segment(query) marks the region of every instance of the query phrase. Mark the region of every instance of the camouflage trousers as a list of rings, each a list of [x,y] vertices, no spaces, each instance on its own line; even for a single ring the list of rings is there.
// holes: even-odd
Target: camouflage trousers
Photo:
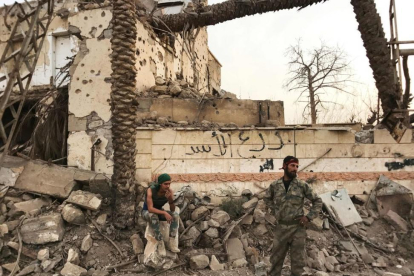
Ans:
[[[160,221],[165,221],[165,217],[162,215],[160,215],[153,213],[148,212],[148,210],[143,210],[142,212],[142,216],[146,221],[150,223],[150,225],[154,232],[155,238],[159,241],[163,239],[162,236],[160,229]],[[173,219],[170,225],[170,237],[175,237],[176,234],[178,229],[179,215],[179,214],[175,212],[167,211],[172,217]]]
[[[304,270],[305,262],[305,251],[306,229],[299,225],[286,225],[280,224],[276,226],[275,237],[273,246],[272,253],[270,260],[271,264],[271,269],[268,275],[275,276],[281,276],[281,272],[283,267],[284,260],[289,249],[290,249],[291,267],[291,276],[301,276]]]

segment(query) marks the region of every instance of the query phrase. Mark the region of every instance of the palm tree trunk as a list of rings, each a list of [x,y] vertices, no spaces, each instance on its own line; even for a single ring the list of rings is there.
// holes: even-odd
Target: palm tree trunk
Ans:
[[[374,0],[351,0],[359,27],[364,46],[371,66],[378,91],[381,100],[383,111],[385,114],[394,109],[399,108],[400,96],[397,81],[395,77],[394,70],[391,60],[390,54],[379,14],[378,15]]]
[[[230,0],[220,3],[205,7],[196,14],[184,13],[169,15],[165,15],[160,18],[165,24],[157,24],[157,28],[167,29],[165,25],[167,25],[169,30],[175,32],[179,32],[183,30],[186,25],[197,27],[201,27],[213,25],[245,16],[286,9],[299,8],[303,8],[316,3],[322,2],[327,0],[257,0],[253,1],[245,0]]]
[[[116,214],[117,225],[122,228],[133,223],[134,214],[134,210],[129,207],[133,204],[132,197],[132,193],[124,192],[129,190],[131,186],[135,186],[135,171],[136,125],[135,120],[136,116],[137,104],[135,92],[136,82],[136,70],[135,66],[136,60],[136,46],[135,42],[137,36],[135,8],[135,4],[134,0],[113,0],[113,36],[111,40],[112,53],[111,58],[112,72],[111,76],[112,80],[111,93],[112,131],[114,154],[114,173],[112,179],[113,184],[116,188]]]

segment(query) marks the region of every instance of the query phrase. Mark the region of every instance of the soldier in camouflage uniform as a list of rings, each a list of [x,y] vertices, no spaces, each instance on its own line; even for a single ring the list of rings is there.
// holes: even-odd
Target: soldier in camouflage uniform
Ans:
[[[314,193],[309,185],[305,182],[296,178],[299,164],[298,159],[292,156],[287,156],[283,162],[284,176],[278,180],[271,183],[266,193],[265,200],[266,204],[271,208],[277,220],[277,225],[275,231],[275,237],[270,261],[272,265],[269,276],[281,276],[282,266],[288,250],[290,248],[291,266],[291,276],[301,276],[304,270],[305,262],[305,251],[306,227],[310,221],[318,216],[322,206],[322,201],[319,196]],[[309,213],[305,216],[303,210],[305,197],[312,202],[312,207]]]

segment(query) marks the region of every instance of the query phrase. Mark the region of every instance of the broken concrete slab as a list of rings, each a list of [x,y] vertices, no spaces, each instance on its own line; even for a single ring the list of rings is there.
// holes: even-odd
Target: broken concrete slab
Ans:
[[[62,215],[63,219],[69,223],[77,225],[82,225],[86,223],[86,219],[84,214],[82,210],[75,206],[71,204],[66,204],[62,210]]]
[[[40,209],[39,210],[44,206],[48,206],[51,202],[51,200],[49,199],[41,198],[37,198],[35,199],[24,201],[17,203],[14,204],[15,208],[18,210],[24,211],[27,214],[36,209]]]
[[[393,211],[391,210],[390,209],[384,217],[384,219],[396,228],[401,231],[407,232],[408,230],[408,223],[396,213]]]
[[[61,275],[66,276],[79,276],[83,275],[87,273],[87,271],[86,269],[74,264],[67,262],[64,266],[60,273]]]
[[[41,162],[30,161],[26,165],[16,182],[15,187],[19,189],[53,196],[60,198],[67,198],[72,190],[76,188],[77,184],[73,177],[74,175],[74,170],[65,168],[55,165],[51,165],[40,163]]]
[[[94,211],[98,210],[100,208],[102,201],[103,200],[99,199],[97,195],[89,192],[79,190],[77,191],[72,192],[67,200],[67,202],[71,203],[86,209]]]
[[[60,214],[56,213],[51,213],[53,214],[46,215],[31,219],[28,219],[24,221],[21,227],[21,233],[23,241],[28,244],[43,244],[51,242],[61,241],[63,238],[65,232],[64,223],[62,218]]]
[[[332,215],[332,206],[336,211],[340,219],[342,223],[345,227],[357,223],[362,222],[362,219],[357,211],[348,194],[346,189],[339,189],[320,195],[321,199],[328,210]]]
[[[25,167],[8,168],[4,167],[0,167],[0,185],[11,186],[15,186],[15,184],[17,180],[24,168]]]

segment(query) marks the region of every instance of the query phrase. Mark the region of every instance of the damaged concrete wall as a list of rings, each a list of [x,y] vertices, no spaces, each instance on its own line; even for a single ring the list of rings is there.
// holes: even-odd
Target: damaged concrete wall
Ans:
[[[221,68],[222,66],[215,56],[209,50],[208,70],[210,93],[213,94],[213,90],[216,90],[218,93],[221,89]]]
[[[164,117],[171,121],[179,122],[180,121],[186,121],[190,123],[206,120],[210,122],[215,122],[221,124],[235,124],[239,126],[265,125],[269,119],[274,125],[281,126],[285,125],[284,116],[284,109],[282,101],[264,101],[246,100],[222,98],[220,99],[211,99],[205,100],[201,105],[199,100],[195,99],[163,98],[142,98],[138,100],[139,106],[138,117],[145,119],[152,112],[156,111],[159,117]]]
[[[347,188],[350,194],[356,194],[362,197],[368,195],[381,173],[414,190],[414,151],[411,130],[406,133],[401,143],[397,144],[386,130],[374,130],[374,144],[355,143],[355,132],[343,129],[309,129],[295,130],[287,128],[263,128],[249,129],[240,129],[215,131],[189,130],[155,130],[143,129],[138,131],[137,146],[137,179],[148,182],[158,174],[166,172],[172,174],[174,181],[174,190],[186,185],[191,185],[195,191],[214,196],[225,196],[228,192],[239,195],[245,188],[257,193],[283,174],[279,170],[285,155],[296,155],[300,160],[300,166],[305,169],[298,175],[303,179],[309,181],[318,193],[326,192],[338,188]],[[313,161],[326,153],[324,157],[315,162]]]

